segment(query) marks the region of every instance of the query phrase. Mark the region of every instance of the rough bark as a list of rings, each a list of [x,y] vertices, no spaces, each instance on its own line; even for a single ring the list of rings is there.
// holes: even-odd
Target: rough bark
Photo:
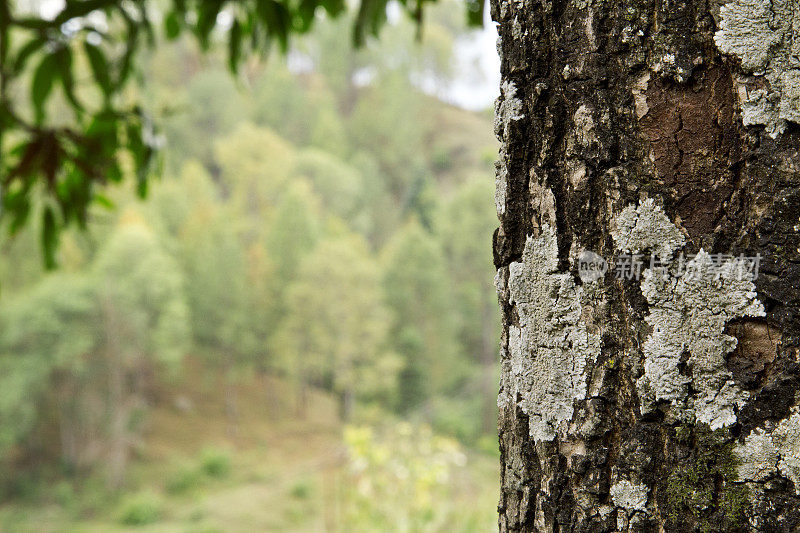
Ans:
[[[494,238],[496,281],[503,319],[499,428],[502,480],[498,526],[505,531],[800,531],[800,417],[798,396],[800,332],[800,6],[797,0],[734,0],[726,6],[702,0],[603,2],[596,0],[492,0],[492,17],[499,24],[502,83],[496,111],[496,132],[502,144],[497,167],[497,206],[500,225]],[[761,257],[757,279],[738,283],[729,278],[693,285],[676,273],[678,254],[697,254],[695,266],[704,260],[701,252]],[[665,260],[662,284],[652,271],[637,279],[618,279],[612,267],[598,282],[580,281],[576,258],[588,249],[609,261],[627,251]]]

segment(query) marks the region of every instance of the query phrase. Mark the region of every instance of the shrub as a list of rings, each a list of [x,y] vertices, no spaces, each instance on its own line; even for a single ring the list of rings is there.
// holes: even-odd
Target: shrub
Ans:
[[[294,498],[300,500],[304,500],[309,497],[311,492],[311,488],[310,484],[306,481],[299,481],[292,487],[290,491],[290,495]]]
[[[168,479],[166,483],[166,490],[172,494],[182,494],[198,486],[200,482],[200,473],[196,468],[186,465],[179,467]]]
[[[120,512],[119,521],[122,525],[135,526],[145,525],[157,522],[161,518],[163,511],[163,504],[161,500],[157,495],[149,493],[140,493],[129,497],[122,503]]]
[[[76,499],[75,492],[72,483],[66,480],[62,480],[56,484],[53,490],[53,496],[55,501],[62,507],[69,507],[75,503]]]
[[[225,476],[230,472],[231,460],[229,454],[222,450],[210,448],[202,452],[201,463],[201,470],[207,475],[211,477],[220,478]]]

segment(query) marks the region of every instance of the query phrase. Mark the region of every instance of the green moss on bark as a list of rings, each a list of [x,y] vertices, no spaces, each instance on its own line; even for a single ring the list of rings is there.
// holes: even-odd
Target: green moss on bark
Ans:
[[[737,483],[739,461],[733,450],[734,444],[724,430],[712,431],[704,426],[697,427],[682,425],[675,429],[675,440],[683,445],[690,446],[691,451],[689,457],[675,467],[667,479],[666,500],[669,521],[676,524],[691,516],[695,523],[695,529],[703,532],[720,531],[735,531],[746,523],[746,513],[749,502],[749,492],[745,484]]]

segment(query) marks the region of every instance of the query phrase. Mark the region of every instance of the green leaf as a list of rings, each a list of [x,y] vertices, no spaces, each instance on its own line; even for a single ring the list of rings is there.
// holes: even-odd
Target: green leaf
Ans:
[[[65,95],[76,113],[81,114],[84,110],[83,106],[77,99],[74,89],[74,80],[72,70],[72,53],[69,48],[65,47],[57,51],[55,55],[58,62],[58,66],[60,73],[61,80]]]
[[[54,54],[48,54],[42,60],[34,73],[31,88],[31,98],[36,112],[37,122],[41,123],[44,118],[44,109],[45,103],[53,87],[55,79],[59,72],[57,59]]]
[[[236,73],[238,72],[238,66],[240,61],[242,38],[242,30],[240,22],[238,20],[234,20],[230,30],[229,39],[229,55],[228,59],[231,72]]]
[[[262,21],[266,26],[269,32],[271,38],[277,38],[283,52],[285,53],[288,48],[288,35],[290,27],[290,18],[289,13],[285,5],[275,0],[259,0],[257,5],[259,14]]]
[[[101,193],[94,193],[94,200],[96,203],[109,210],[113,210],[115,207],[115,203],[108,197]]]
[[[216,24],[217,18],[223,4],[221,0],[209,0],[198,5],[198,15],[195,29],[195,33],[203,49],[208,50],[210,43],[210,34]]]
[[[9,106],[9,102],[0,102],[0,137],[6,129],[10,129],[15,126],[16,121],[11,112]]]
[[[142,198],[146,197],[148,192],[149,180],[148,180],[150,168],[155,154],[154,148],[146,143],[143,135],[144,129],[142,123],[145,118],[141,111],[136,111],[139,115],[138,120],[129,122],[127,126],[127,147],[133,158],[135,167],[137,180],[136,187],[137,194]]]
[[[105,109],[96,114],[89,123],[85,133],[85,140],[80,144],[78,154],[80,158],[86,162],[84,166],[91,167],[98,165],[113,165],[116,160],[116,152],[120,149],[119,128],[121,121],[117,114],[112,111]],[[112,168],[106,168],[101,172],[105,179],[111,181],[119,181],[119,173]]]
[[[46,39],[39,37],[34,37],[17,52],[13,65],[13,72],[18,73],[23,71],[27,62],[33,54],[41,48],[47,43]]]
[[[17,201],[14,209],[11,213],[12,219],[8,229],[9,235],[14,235],[24,226],[28,219],[31,207],[30,200],[27,194],[20,196],[19,200]]]
[[[467,0],[466,6],[467,8],[467,21],[470,26],[480,26],[483,24],[485,4],[485,0]]]
[[[138,26],[132,21],[128,21],[128,33],[125,50],[119,66],[117,78],[114,84],[114,91],[121,89],[127,80],[133,68],[134,56],[138,47]]]
[[[297,29],[301,32],[305,32],[309,30],[314,20],[316,9],[320,4],[315,0],[301,0],[297,8],[296,12],[298,19]]]
[[[173,40],[179,36],[181,29],[179,16],[177,12],[171,11],[165,18],[164,22],[165,34],[169,40]]]
[[[45,208],[43,216],[43,222],[41,238],[41,242],[45,264],[45,267],[49,270],[56,268],[55,254],[58,246],[59,230],[53,210],[49,206]]]
[[[97,82],[106,96],[109,97],[112,91],[112,86],[109,71],[109,65],[103,52],[99,47],[88,42],[84,42],[84,46],[90,65],[94,77]]]
[[[344,0],[321,0],[320,4],[326,11],[331,17],[336,17],[344,11],[346,7]]]
[[[71,19],[85,17],[94,11],[108,7],[109,2],[106,0],[83,0],[79,1],[73,0],[67,0],[63,8],[56,17],[54,22],[59,26]]]
[[[156,42],[156,37],[150,17],[147,12],[147,2],[142,1],[134,3],[139,12],[139,24],[145,31],[147,38],[148,45],[152,47]]]
[[[365,43],[365,37],[367,34],[376,35],[386,19],[386,0],[361,0],[359,8],[353,28],[353,42],[356,47],[362,47]]]
[[[47,184],[50,188],[54,188],[56,184],[56,177],[60,167],[61,147],[57,135],[52,131],[46,131],[41,138],[41,169]]]
[[[33,30],[45,30],[52,26],[53,23],[51,21],[38,18],[30,17],[26,17],[22,18],[18,18],[14,20],[14,24],[22,28]]]

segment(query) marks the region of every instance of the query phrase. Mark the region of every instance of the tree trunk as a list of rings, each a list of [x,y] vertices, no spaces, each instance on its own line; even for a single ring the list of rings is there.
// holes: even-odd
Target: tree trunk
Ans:
[[[342,422],[346,423],[351,422],[355,399],[353,389],[347,386],[340,394],[339,403],[339,415]]]
[[[103,317],[105,333],[105,338],[108,405],[107,449],[106,466],[107,485],[112,490],[120,490],[124,485],[127,466],[130,441],[129,427],[131,414],[127,378],[128,363],[123,352],[123,343],[120,337],[123,327],[123,323],[120,319],[115,305],[109,300],[103,300]]]
[[[129,426],[131,415],[129,405],[129,400],[125,385],[125,372],[124,363],[115,356],[110,356],[108,370],[109,404],[110,410],[107,473],[108,485],[111,490],[120,490],[124,485],[128,461],[130,438]]]
[[[492,16],[499,24],[502,83],[496,110],[496,132],[502,144],[497,169],[497,205],[500,222],[494,241],[497,289],[503,313],[502,366],[499,425],[502,480],[499,523],[501,531],[800,531],[800,412],[797,407],[800,322],[800,3],[796,0],[734,0],[726,5],[698,0],[613,2],[546,0],[492,0]]]
[[[275,374],[265,368],[260,370],[261,376],[264,386],[264,390],[266,395],[267,415],[270,421],[278,421],[282,416],[282,404],[278,393],[276,390],[276,383]]]
[[[224,401],[227,424],[227,435],[231,438],[235,440],[238,436],[239,412],[238,403],[237,377],[234,372],[234,359],[229,353],[225,357],[225,361],[224,378],[225,382],[224,387]]]
[[[54,388],[56,392],[60,446],[60,457],[62,468],[66,470],[69,475],[75,475],[80,465],[79,425],[80,421],[75,407],[77,392],[72,377],[63,372],[57,372],[54,378]]]

